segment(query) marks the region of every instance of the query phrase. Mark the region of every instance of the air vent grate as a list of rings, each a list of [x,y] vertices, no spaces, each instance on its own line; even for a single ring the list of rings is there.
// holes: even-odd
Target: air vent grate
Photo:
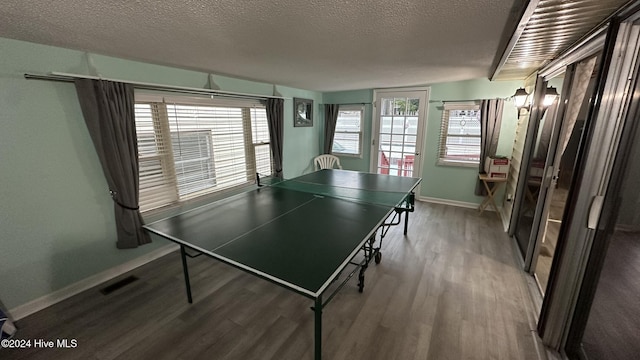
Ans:
[[[138,280],[139,279],[135,276],[129,276],[127,277],[122,279],[101,289],[100,291],[103,295],[107,295],[134,282]]]

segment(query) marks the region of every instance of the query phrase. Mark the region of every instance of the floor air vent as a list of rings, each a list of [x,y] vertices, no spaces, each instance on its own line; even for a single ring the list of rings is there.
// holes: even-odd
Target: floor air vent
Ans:
[[[100,291],[103,295],[107,295],[129,284],[138,280],[139,279],[135,276],[129,276],[127,277],[122,279],[101,289]]]

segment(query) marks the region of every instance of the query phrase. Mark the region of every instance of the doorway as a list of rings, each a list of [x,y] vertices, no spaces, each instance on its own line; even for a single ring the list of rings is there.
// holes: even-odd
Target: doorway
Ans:
[[[537,228],[535,221],[536,215],[541,207],[541,195],[543,179],[543,172],[546,167],[547,155],[550,149],[552,141],[552,130],[556,127],[555,118],[559,102],[555,100],[553,103],[539,111],[533,112],[530,117],[531,124],[528,136],[532,137],[532,143],[529,161],[525,174],[525,180],[522,189],[523,196],[518,213],[515,232],[515,237],[525,263],[525,270],[528,270],[527,260],[530,260],[530,248],[534,241]],[[547,81],[541,79],[537,80],[542,83],[541,88],[546,89],[549,85]],[[562,88],[556,84],[562,84],[562,77],[557,77],[553,79],[557,86]]]
[[[372,173],[412,177],[421,177],[421,150],[424,134],[424,126],[427,110],[428,89],[421,89],[412,91],[375,91],[375,106],[371,164],[370,168]]]
[[[553,349],[566,351],[572,359],[597,358],[581,352],[583,337],[590,308],[603,268],[607,239],[615,225],[611,220],[617,217],[615,204],[619,199],[619,193],[609,190],[623,179],[618,165],[629,151],[621,140],[627,136],[626,124],[636,122],[640,114],[638,110],[640,91],[638,84],[640,25],[636,23],[640,16],[635,16],[635,20],[621,23],[614,21],[609,25],[598,82],[596,95],[586,120],[584,134],[581,140],[568,200],[561,226],[548,284],[541,308],[537,329],[545,345]],[[605,323],[619,337],[628,332],[620,321],[613,320]],[[607,347],[610,343],[602,336],[602,332],[595,332],[593,339]],[[601,307],[610,314],[622,310],[614,305]],[[595,330],[601,330],[604,322],[595,320]],[[638,298],[633,294],[623,296],[621,300]],[[603,298],[609,305],[614,296],[609,295]],[[637,331],[630,331],[631,338],[637,338]],[[637,194],[637,186],[632,186],[631,194]],[[612,258],[613,263],[623,260]],[[626,286],[621,286],[623,291],[629,290]],[[637,306],[632,306],[633,311],[637,312]],[[638,276],[631,276],[636,282]]]
[[[640,80],[640,13],[636,13],[633,20],[622,23],[618,31],[616,42],[617,49],[624,49],[629,51],[620,51],[624,56],[615,57],[610,68],[614,74],[610,82],[618,86],[611,86],[608,97],[619,101],[614,108],[620,111],[606,118],[609,122],[605,128],[620,130],[609,133],[610,151],[604,152],[605,163],[611,170],[603,171],[602,180],[594,202],[602,204],[596,216],[588,216],[595,221],[589,227],[595,231],[592,242],[586,242],[589,250],[583,278],[580,284],[580,290],[566,340],[565,351],[570,359],[636,359],[640,351],[638,336],[640,332],[640,314],[637,309],[640,296],[640,197],[638,189],[640,185]]]
[[[558,100],[541,110],[532,113],[530,132],[532,138],[526,175],[522,189],[523,196],[518,213],[514,236],[523,256],[524,270],[532,274],[539,291],[543,298],[546,294],[557,243],[562,225],[565,219],[565,210],[573,180],[581,141],[598,79],[598,65],[602,51],[601,46],[591,51],[588,55],[566,67],[555,71],[553,75],[539,78],[539,87],[545,92],[557,86],[561,95]]]
[[[560,231],[564,218],[566,205],[575,170],[575,165],[578,155],[580,142],[583,137],[585,126],[585,122],[588,116],[597,82],[598,66],[598,55],[573,64],[570,73],[572,77],[571,82],[567,84],[570,88],[566,89],[568,95],[565,99],[566,106],[562,114],[561,124],[554,153],[550,153],[549,157],[553,156],[546,168],[550,177],[543,204],[531,262],[531,269],[542,295],[546,293],[552,263]]]

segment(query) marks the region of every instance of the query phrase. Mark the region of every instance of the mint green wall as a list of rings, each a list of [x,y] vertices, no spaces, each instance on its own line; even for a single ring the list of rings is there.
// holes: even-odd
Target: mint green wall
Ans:
[[[0,298],[9,309],[19,306],[88,277],[119,265],[168,244],[164,239],[134,250],[116,250],[115,245],[115,229],[112,204],[100,165],[82,116],[73,84],[24,79],[24,73],[62,72],[92,75],[94,70],[105,78],[202,88],[208,83],[208,75],[204,73],[137,62],[91,54],[89,62],[85,54],[77,51],[0,38],[0,158]],[[322,126],[316,120],[314,128],[293,128],[293,102],[288,98],[285,102],[284,176],[290,178],[310,169],[312,158],[319,153]],[[214,75],[214,83],[222,90],[268,95],[274,92],[273,85]],[[301,97],[315,100],[316,115],[320,113],[321,93],[277,86],[274,91],[285,97]]]
[[[483,199],[474,195],[475,183],[477,176],[477,170],[473,168],[443,166],[437,165],[437,153],[442,112],[442,101],[450,101],[471,100],[493,98],[508,98],[522,85],[522,81],[502,81],[492,82],[486,79],[471,80],[437,84],[430,85],[430,94],[423,154],[422,176],[423,180],[420,191],[420,197],[467,203],[479,204]],[[517,122],[517,112],[509,99],[505,104],[498,148],[498,154],[511,156]],[[362,159],[341,157],[341,162],[346,169],[365,171],[369,171],[371,134],[372,114],[370,105],[365,116],[365,153]],[[340,92],[327,93],[323,94],[324,103],[341,103],[362,102],[371,103],[373,99],[373,90],[360,90]]]
[[[424,184],[421,189],[421,195],[425,197],[457,201],[467,203],[479,204],[483,198],[473,195],[477,178],[477,169],[437,165],[437,153],[442,112],[442,101],[455,101],[498,98],[507,98],[514,94],[516,89],[523,86],[521,81],[498,81],[492,82],[487,79],[477,79],[473,80],[438,84],[431,85],[431,90],[424,151],[422,176]],[[517,112],[511,100],[505,101],[497,155],[511,156],[517,123]]]

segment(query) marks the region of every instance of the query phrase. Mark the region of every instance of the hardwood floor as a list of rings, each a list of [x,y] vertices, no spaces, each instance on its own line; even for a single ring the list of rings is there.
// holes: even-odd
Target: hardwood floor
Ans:
[[[522,271],[516,264],[512,240],[502,230],[502,225],[491,211],[480,215],[475,210],[419,202],[411,216],[408,235],[404,238],[401,226],[393,228],[385,238],[382,261],[379,265],[372,264],[367,272],[364,293],[357,292],[357,277],[353,278],[323,310],[323,359],[350,359],[406,360],[411,359],[535,359],[544,358],[536,341],[535,326],[530,319],[530,301]],[[77,339],[77,347],[70,349],[1,349],[0,356],[4,359],[242,359],[313,359],[313,316],[308,299],[203,256],[189,261],[195,303],[186,302],[179,252],[175,252],[130,272],[139,279],[107,295],[98,291],[105,286],[92,289],[19,321],[18,339]]]

